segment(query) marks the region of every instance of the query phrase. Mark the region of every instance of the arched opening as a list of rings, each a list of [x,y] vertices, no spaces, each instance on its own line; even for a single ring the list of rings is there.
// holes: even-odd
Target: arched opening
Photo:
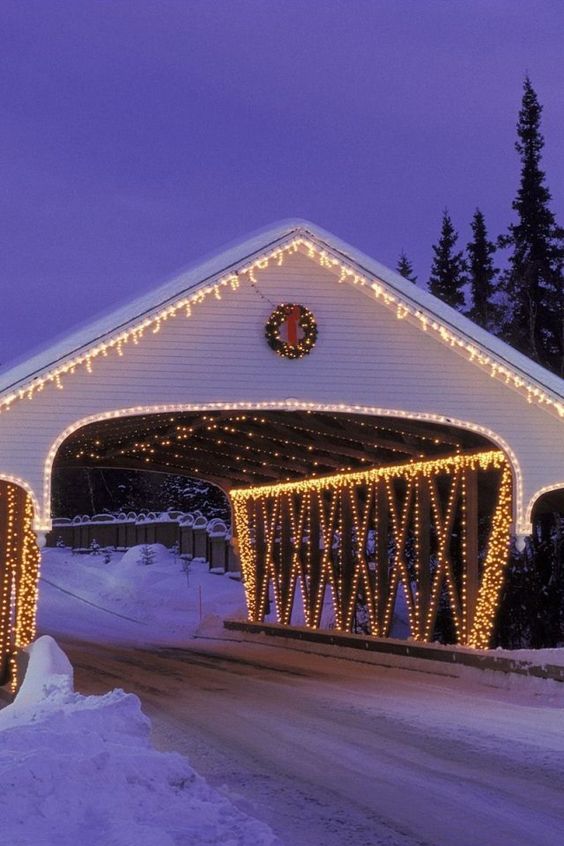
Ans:
[[[330,626],[382,636],[394,636],[394,611],[404,612],[407,636],[487,646],[500,589],[511,520],[511,471],[502,452],[483,433],[446,422],[350,412],[306,409],[221,409],[106,415],[72,431],[59,446],[53,465],[54,474],[77,468],[114,468],[179,473],[216,484],[228,492],[235,509],[234,524],[250,619],[274,618],[285,625]],[[328,602],[333,609],[330,620],[324,610]]]

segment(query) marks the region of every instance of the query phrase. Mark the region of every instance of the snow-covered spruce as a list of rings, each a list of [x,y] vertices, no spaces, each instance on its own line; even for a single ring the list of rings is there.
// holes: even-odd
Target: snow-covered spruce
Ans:
[[[272,846],[278,842],[268,826],[243,814],[195,773],[183,756],[155,751],[150,742],[150,720],[142,713],[138,697],[118,689],[101,696],[83,696],[74,692],[72,665],[53,639],[45,635],[29,647],[29,663],[24,682],[13,704],[0,711],[0,815],[4,840],[14,846],[101,846],[247,846]]]

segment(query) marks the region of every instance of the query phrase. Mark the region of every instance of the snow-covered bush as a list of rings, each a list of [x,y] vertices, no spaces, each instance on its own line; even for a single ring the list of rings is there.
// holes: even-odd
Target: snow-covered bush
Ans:
[[[140,547],[140,556],[138,559],[138,563],[144,565],[150,565],[154,563],[155,559],[155,551],[151,545],[145,544]]]

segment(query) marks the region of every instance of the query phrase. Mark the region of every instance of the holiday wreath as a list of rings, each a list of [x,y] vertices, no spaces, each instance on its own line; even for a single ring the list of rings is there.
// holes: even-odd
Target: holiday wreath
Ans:
[[[265,336],[270,347],[281,356],[292,359],[300,358],[310,353],[316,341],[318,333],[316,321],[311,311],[299,304],[285,304],[280,305],[273,311],[265,325]],[[282,339],[280,332],[283,324],[287,324],[287,340]],[[302,330],[303,336],[298,339],[298,326]]]

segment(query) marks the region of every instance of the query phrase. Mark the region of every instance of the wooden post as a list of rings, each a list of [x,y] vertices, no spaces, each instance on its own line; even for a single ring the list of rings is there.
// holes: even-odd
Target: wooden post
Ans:
[[[254,513],[255,565],[255,575],[256,583],[255,605],[257,612],[259,622],[263,622],[265,614],[270,614],[268,573],[267,564],[266,534],[262,500],[255,500],[252,506]],[[251,507],[247,511],[249,522],[251,518]],[[268,510],[266,510],[266,519],[268,519]]]
[[[418,510],[417,539],[418,599],[417,605],[418,611],[418,625],[419,629],[418,636],[422,637],[424,624],[428,613],[431,591],[430,532],[431,517],[429,483],[425,477],[418,478],[416,491],[417,501],[416,506]]]
[[[294,594],[295,581],[292,575],[292,568],[294,549],[292,541],[297,542],[292,537],[292,525],[290,515],[291,504],[289,500],[290,494],[280,496],[280,526],[281,524],[279,563],[279,581],[281,588],[281,594],[282,618],[280,622],[286,625],[290,625]]]
[[[339,598],[341,609],[341,618],[343,622],[343,627],[349,632],[354,625],[355,608],[349,615],[350,606],[356,604],[356,597],[352,597],[355,569],[355,557],[353,553],[353,532],[354,524],[352,510],[351,498],[354,494],[353,488],[343,488],[340,495],[341,503],[341,512],[342,518],[341,523],[342,535],[340,541],[340,562],[341,572]]]
[[[7,676],[8,658],[10,651],[10,622],[9,617],[10,605],[9,601],[11,576],[8,565],[9,546],[8,533],[8,491],[10,486],[8,482],[0,481],[0,601],[0,682],[4,682]]]
[[[472,627],[476,607],[479,588],[479,553],[478,530],[478,474],[476,469],[466,469],[465,488],[465,559],[464,563],[466,579],[466,607],[463,611],[466,623],[465,639],[467,639]]]
[[[376,600],[375,605],[380,637],[388,634],[383,630],[389,584],[389,561],[388,546],[389,518],[387,493],[384,481],[377,481],[375,485],[374,499],[376,516]]]
[[[321,567],[323,552],[321,548],[322,537],[321,533],[320,510],[319,493],[313,492],[310,496],[309,551],[309,572],[310,579],[309,592],[309,613],[310,625],[315,628],[320,627],[320,621],[322,602],[319,598],[319,590],[321,582]],[[318,608],[318,600],[320,603]]]

